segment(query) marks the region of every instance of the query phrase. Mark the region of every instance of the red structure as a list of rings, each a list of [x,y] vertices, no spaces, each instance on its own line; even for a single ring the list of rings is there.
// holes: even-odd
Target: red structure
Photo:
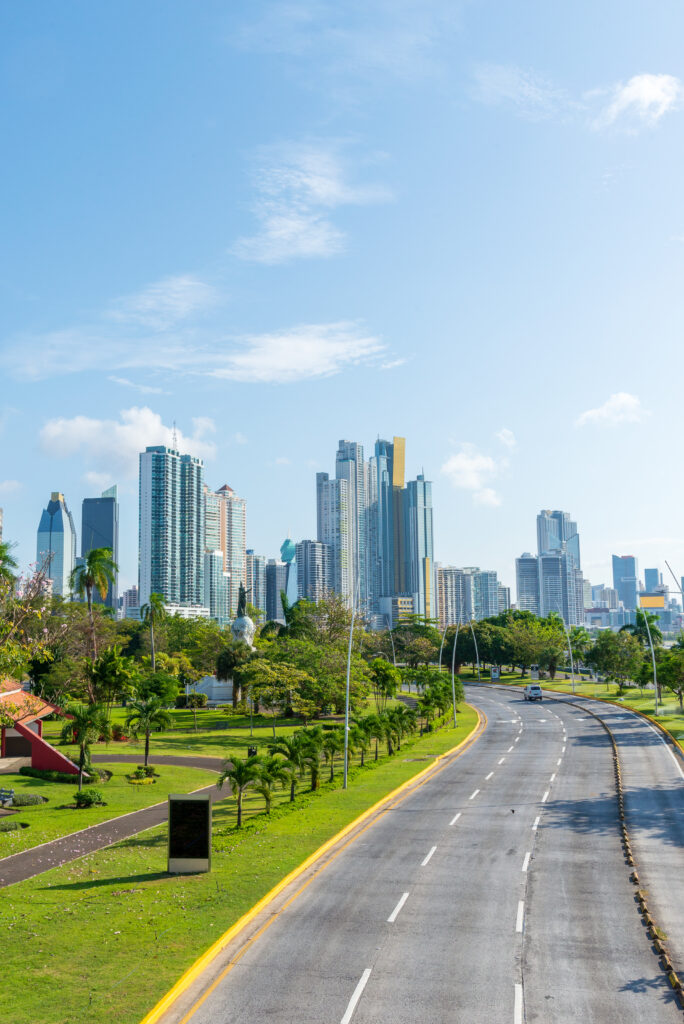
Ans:
[[[42,719],[53,712],[59,712],[59,708],[25,691],[13,680],[7,678],[0,681],[0,722],[7,723],[0,726],[0,757],[31,757],[31,767],[73,774],[78,774],[78,769],[71,761],[42,738]]]

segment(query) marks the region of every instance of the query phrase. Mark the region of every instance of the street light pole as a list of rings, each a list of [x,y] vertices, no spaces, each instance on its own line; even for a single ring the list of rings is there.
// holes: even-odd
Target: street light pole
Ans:
[[[455,682],[455,660],[456,648],[460,625],[460,619],[456,626],[456,632],[454,638],[452,653],[452,696],[453,718],[454,728],[456,728],[456,705]]]
[[[654,709],[654,714],[658,716],[658,690],[656,664],[655,654],[652,639],[649,622],[648,621],[648,614],[646,609],[642,608],[641,610],[644,617],[651,652],[652,660],[654,687],[655,702]]]
[[[344,741],[344,766],[343,789],[347,790],[348,782],[348,756],[349,732],[350,681],[351,662],[354,622],[355,622],[356,604],[354,595],[352,595],[352,612],[349,636],[346,679],[345,716]]]
[[[564,618],[560,616],[566,636],[568,644],[568,649],[570,658],[571,668],[572,692],[575,696],[575,682],[574,661],[570,636],[569,631],[565,622]]]
[[[470,621],[470,627],[475,649],[478,677],[478,681],[481,681],[481,676],[479,655],[476,637],[475,632],[473,626],[472,620]]]
[[[444,629],[441,642],[439,656],[439,672],[441,673],[442,656],[448,624],[446,624]]]

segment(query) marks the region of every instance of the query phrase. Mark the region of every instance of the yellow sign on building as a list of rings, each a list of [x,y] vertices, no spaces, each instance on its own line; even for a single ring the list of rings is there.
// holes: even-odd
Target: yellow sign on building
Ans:
[[[645,609],[665,609],[665,598],[663,594],[641,594],[639,597],[640,608]]]

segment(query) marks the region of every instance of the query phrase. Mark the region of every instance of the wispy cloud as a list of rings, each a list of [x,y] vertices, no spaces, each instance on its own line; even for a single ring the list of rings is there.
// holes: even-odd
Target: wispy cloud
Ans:
[[[631,77],[626,83],[619,82],[606,91],[598,91],[588,95],[602,97],[607,92],[609,98],[600,113],[593,119],[592,126],[597,129],[605,128],[618,124],[633,130],[643,126],[653,126],[668,112],[681,107],[684,96],[684,87],[680,79],[668,74],[641,74]]]
[[[649,413],[643,409],[640,399],[636,396],[625,392],[613,393],[600,407],[584,411],[575,421],[575,426],[580,427],[592,424],[607,425],[615,425],[623,423],[641,423]]]
[[[116,300],[107,311],[106,316],[121,323],[138,325],[153,330],[165,330],[217,305],[221,297],[215,288],[195,275],[181,274],[168,277],[152,284],[135,293]]]
[[[517,443],[514,433],[508,428],[502,428],[496,435],[497,439],[508,448],[512,449],[516,447]]]
[[[267,264],[277,264],[304,257],[329,257],[343,250],[346,236],[330,219],[331,210],[344,205],[363,205],[387,200],[390,196],[389,190],[377,185],[354,185],[348,179],[348,172],[339,146],[333,143],[289,144],[269,148],[261,151],[261,164],[255,180],[257,195],[253,208],[260,227],[255,235],[239,239],[231,250],[242,259]]]
[[[341,322],[332,324],[302,325],[284,331],[245,337],[238,349],[225,355],[209,373],[214,377],[252,383],[286,383],[299,380],[331,376],[338,373],[347,366],[371,362],[385,351],[385,345],[375,337],[364,333],[356,323]]]
[[[132,479],[137,475],[139,453],[148,445],[159,444],[172,445],[174,428],[164,424],[160,416],[148,407],[133,407],[121,411],[118,420],[93,418],[79,415],[69,418],[56,418],[48,420],[40,430],[40,441],[44,451],[54,458],[71,458],[80,453],[84,458],[91,483],[104,486],[118,478]],[[213,420],[203,417],[193,421],[193,433],[187,436],[180,430],[176,431],[179,450],[201,457],[213,458],[216,446],[205,438],[206,433],[215,430]]]
[[[455,488],[471,491],[474,503],[492,507],[500,505],[502,500],[495,489],[488,485],[499,474],[501,466],[499,461],[481,452],[472,444],[462,443],[458,452],[452,455],[442,464],[441,471]]]
[[[379,368],[385,371],[397,368],[403,365],[407,362],[407,358],[401,357],[381,363]]]
[[[141,384],[128,380],[128,379],[115,376],[109,376],[108,379],[112,382],[135,390],[143,394],[167,394],[170,393],[165,391],[160,387],[152,386]]]
[[[8,496],[17,492],[21,489],[23,485],[20,481],[13,479],[7,479],[0,482],[0,496]]]
[[[557,88],[548,80],[534,71],[512,65],[482,64],[475,69],[474,97],[488,106],[505,106],[521,117],[532,120],[542,120],[556,116],[570,106],[570,98],[565,91]]]

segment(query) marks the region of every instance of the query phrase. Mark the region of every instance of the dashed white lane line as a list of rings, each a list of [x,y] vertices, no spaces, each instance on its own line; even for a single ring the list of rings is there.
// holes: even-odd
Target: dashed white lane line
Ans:
[[[473,799],[479,794],[480,790],[478,789],[476,789],[471,795],[468,800],[472,800]]]
[[[522,869],[523,873],[527,872],[529,865],[531,855],[530,851],[526,852],[523,862]]]
[[[549,791],[547,790],[544,794],[541,802],[544,803],[547,801],[549,795]]]
[[[460,817],[462,812],[458,812],[450,822],[450,826],[453,826],[457,821]]]
[[[546,718],[543,719],[539,719],[539,722],[544,723],[548,722]]]
[[[498,765],[502,765],[505,761],[505,757],[503,757],[498,761]]]
[[[520,933],[523,931],[524,911],[524,901],[520,900],[518,903],[517,915],[516,920],[516,932]]]
[[[523,991],[522,984],[518,983],[515,983],[514,1014],[514,1024],[523,1024]],[[342,1024],[347,1024],[346,1020],[343,1020]]]
[[[367,967],[364,971],[356,987],[347,1007],[345,1014],[341,1020],[341,1024],[349,1024],[359,1000],[371,974],[371,969]]]
[[[513,751],[514,747],[513,745],[509,747],[507,753],[509,753]]]
[[[424,859],[421,863],[422,867],[426,866],[435,852],[437,848],[436,846],[433,846],[428,853]]]
[[[387,920],[389,924],[390,923],[394,923],[405,903],[409,896],[409,892],[405,892],[401,897],[398,902],[396,906]]]
[[[540,820],[540,815],[535,818],[534,824],[533,822],[532,830],[535,831],[538,829],[539,822]]]
[[[565,744],[562,748],[561,754],[564,754],[566,751],[566,746]]]
[[[556,775],[555,771],[550,777],[550,782],[552,783],[555,779]]]
[[[485,777],[485,781],[488,781],[494,774],[494,772],[492,771]]]
[[[560,757],[557,761],[557,766],[560,766],[562,762],[562,757]]]
[[[514,743],[517,743],[519,741],[520,737],[521,736],[517,736],[514,741]]]

